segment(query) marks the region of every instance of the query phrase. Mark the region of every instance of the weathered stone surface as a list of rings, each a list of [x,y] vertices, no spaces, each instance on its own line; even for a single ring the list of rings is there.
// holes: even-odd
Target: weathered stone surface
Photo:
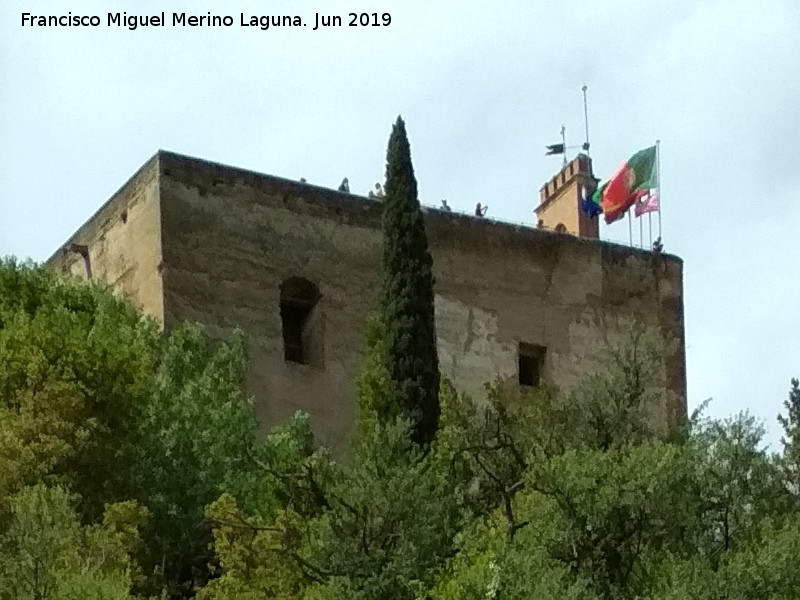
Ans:
[[[246,330],[250,355],[248,385],[255,398],[257,413],[263,424],[272,424],[301,409],[309,412],[321,440],[341,445],[353,420],[354,378],[361,364],[367,315],[376,307],[381,252],[380,203],[352,195],[160,151],[68,242],[88,245],[94,277],[107,281],[169,328],[182,320],[201,322],[212,336],[225,336],[234,326]],[[686,417],[682,267],[680,259],[593,240],[432,210],[426,212],[426,226],[434,262],[437,328],[441,368],[462,389],[480,397],[485,382],[496,377],[516,380],[519,341],[547,347],[543,376],[563,387],[570,387],[602,358],[609,344],[622,339],[637,322],[666,339],[675,339],[678,348],[663,366],[668,396],[659,420]],[[321,320],[323,364],[312,366],[284,361],[279,286],[290,277],[302,277],[316,284],[321,294],[315,318]],[[82,257],[58,251],[49,262],[53,267],[81,274]],[[127,210],[127,223],[119,218]]]
[[[88,260],[92,278],[108,283],[118,292],[129,298],[140,308],[157,319],[163,322],[163,295],[161,275],[161,256],[160,201],[158,175],[159,169],[158,158],[154,157],[144,165],[48,260],[47,264],[58,271],[83,277],[87,275],[84,258],[69,248],[71,244],[85,245],[88,250]]]

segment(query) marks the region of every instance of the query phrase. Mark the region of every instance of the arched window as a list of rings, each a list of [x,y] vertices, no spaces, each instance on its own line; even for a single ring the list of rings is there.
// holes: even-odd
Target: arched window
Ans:
[[[323,366],[323,320],[318,305],[321,296],[317,286],[306,279],[298,277],[292,277],[283,282],[280,289],[280,310],[284,347],[284,357],[285,361],[316,366]]]
[[[64,250],[64,254],[74,253],[79,255],[82,257],[84,269],[84,276],[86,280],[91,280],[92,276],[91,263],[88,246],[82,244],[70,243]]]

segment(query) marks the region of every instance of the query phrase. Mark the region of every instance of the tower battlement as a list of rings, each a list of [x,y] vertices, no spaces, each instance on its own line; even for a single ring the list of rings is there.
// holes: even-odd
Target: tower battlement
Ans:
[[[534,211],[536,215],[538,227],[562,233],[568,233],[576,236],[599,239],[599,222],[597,218],[591,219],[580,210],[580,202],[584,188],[590,193],[595,190],[598,182],[593,175],[590,156],[579,154],[542,186],[539,193],[539,205]]]

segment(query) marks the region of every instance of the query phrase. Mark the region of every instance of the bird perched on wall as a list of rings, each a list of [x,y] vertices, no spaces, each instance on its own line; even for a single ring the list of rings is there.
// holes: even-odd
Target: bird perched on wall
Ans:
[[[663,244],[661,241],[661,237],[658,237],[653,243],[652,247],[652,251],[657,254],[661,253],[663,250]]]
[[[342,181],[338,189],[338,191],[345,193],[350,193],[349,182],[348,178],[346,176]]]

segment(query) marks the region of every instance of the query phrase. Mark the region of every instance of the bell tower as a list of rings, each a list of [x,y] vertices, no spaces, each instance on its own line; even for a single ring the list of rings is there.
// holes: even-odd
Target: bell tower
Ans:
[[[599,217],[591,218],[581,210],[580,205],[584,186],[590,194],[597,188],[598,180],[593,177],[590,157],[584,154],[579,155],[564,166],[558,173],[542,186],[539,193],[539,205],[534,210],[538,226],[540,228],[587,238],[599,238]]]

